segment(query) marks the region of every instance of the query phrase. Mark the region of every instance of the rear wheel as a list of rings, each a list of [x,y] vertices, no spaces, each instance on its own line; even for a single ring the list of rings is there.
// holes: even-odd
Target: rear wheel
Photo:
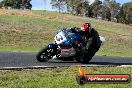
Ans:
[[[59,60],[64,61],[74,61],[74,57],[62,57],[58,58]]]
[[[42,62],[46,62],[47,61],[53,57],[53,49],[51,49],[47,47],[46,47],[40,51],[37,55],[36,57],[38,61]]]
[[[95,54],[96,53],[93,53],[89,54],[78,54],[76,57],[76,61],[80,63],[86,64],[89,63],[89,62]]]

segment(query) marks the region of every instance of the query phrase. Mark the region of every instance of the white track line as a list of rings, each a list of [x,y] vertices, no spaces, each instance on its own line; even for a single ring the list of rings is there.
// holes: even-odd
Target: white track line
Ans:
[[[64,67],[69,67],[71,66],[30,66],[26,67],[1,67],[0,70],[16,70],[29,69],[38,69],[51,68]],[[87,67],[85,66],[92,67],[132,67],[132,65],[72,65],[71,67],[75,67],[82,66]]]

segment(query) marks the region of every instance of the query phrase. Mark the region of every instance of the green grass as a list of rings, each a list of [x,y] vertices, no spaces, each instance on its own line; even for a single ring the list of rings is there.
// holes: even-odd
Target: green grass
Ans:
[[[40,50],[40,49],[48,44],[53,42],[55,34],[59,29],[60,28],[72,27],[77,26],[75,27],[80,27],[82,23],[86,22],[90,22],[94,28],[98,31],[99,31],[99,34],[105,37],[106,37],[107,42],[100,48],[99,52],[97,52],[97,55],[116,56],[132,56],[132,26],[130,26],[123,24],[118,23],[110,22],[99,20],[83,17],[79,17],[66,14],[60,14],[55,12],[39,11],[33,11],[33,14],[37,14],[41,15],[41,18],[37,17],[28,16],[24,16],[6,15],[0,15],[0,51],[7,51],[32,52],[36,52]]]
[[[16,71],[0,71],[0,88],[132,88],[132,84],[131,82],[127,84],[87,84],[83,86],[78,85],[76,81],[76,78],[78,74],[78,67],[63,67],[65,68],[43,69],[34,69],[30,70]],[[130,74],[132,77],[132,67],[126,67],[128,68],[120,67],[116,67],[118,68],[112,67],[85,67],[85,69],[87,74]]]

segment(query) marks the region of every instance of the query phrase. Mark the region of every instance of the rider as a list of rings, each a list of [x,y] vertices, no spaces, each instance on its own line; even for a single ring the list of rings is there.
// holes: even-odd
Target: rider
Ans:
[[[73,32],[71,33],[77,33],[81,35],[82,35],[83,41],[84,42],[82,42],[84,46],[88,43],[89,43],[89,47],[88,48],[87,53],[91,53],[93,57],[94,55],[99,49],[101,45],[101,40],[100,40],[98,32],[93,28],[92,28],[90,23],[86,23],[82,24],[82,27],[80,28],[76,28],[76,27],[69,29]],[[73,44],[76,46],[77,46],[77,44]],[[90,39],[92,40],[89,40]]]

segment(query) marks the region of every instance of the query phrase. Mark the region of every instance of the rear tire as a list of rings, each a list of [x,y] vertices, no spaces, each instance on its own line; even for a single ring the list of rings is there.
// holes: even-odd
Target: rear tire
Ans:
[[[89,54],[83,54],[77,55],[76,60],[77,62],[85,64],[89,63],[89,62],[95,54],[96,53],[93,53]]]
[[[59,60],[64,61],[74,61],[74,57],[62,57],[58,58]]]
[[[49,49],[48,47],[43,48],[45,49],[40,50],[36,56],[37,60],[40,62],[45,62],[52,58],[53,56],[52,57],[53,49]]]

